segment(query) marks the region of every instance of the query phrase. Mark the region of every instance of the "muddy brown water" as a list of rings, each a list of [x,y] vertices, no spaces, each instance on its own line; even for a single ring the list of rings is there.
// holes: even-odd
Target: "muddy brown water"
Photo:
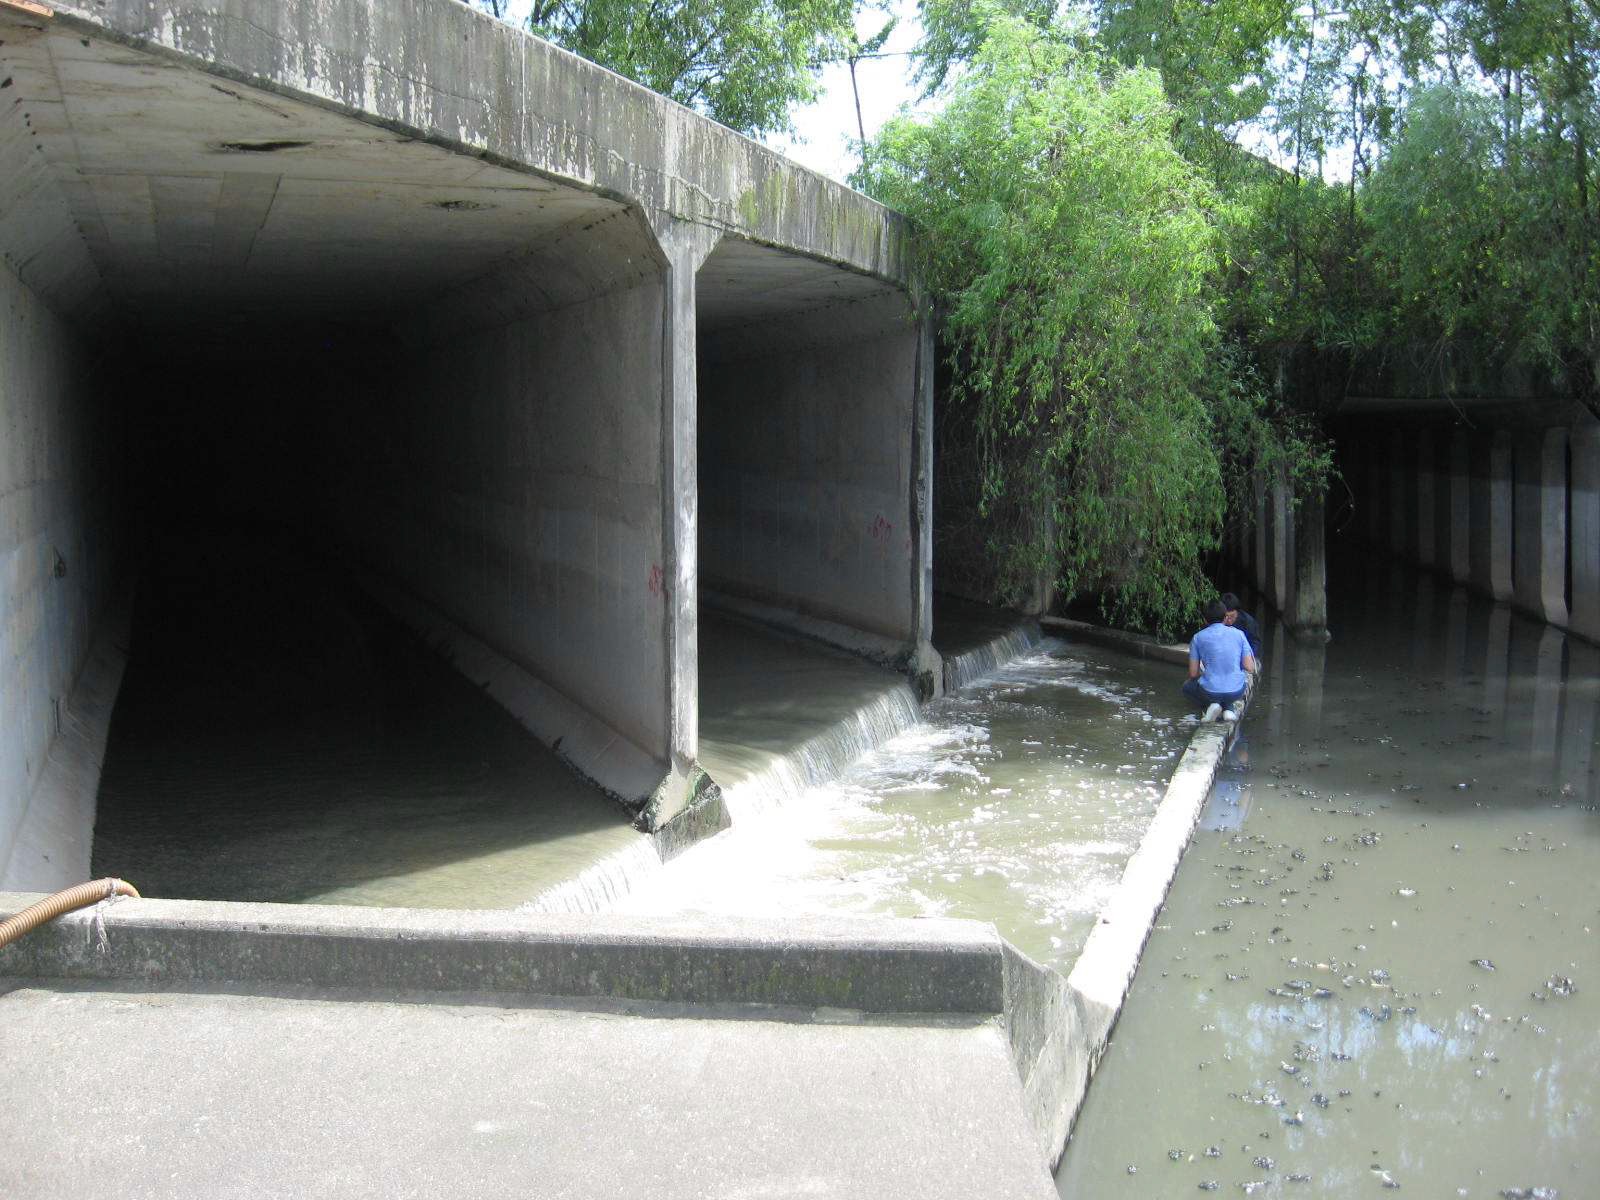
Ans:
[[[1362,586],[1331,594],[1331,645],[1299,646],[1275,630],[1266,655],[1267,682],[1201,819],[1057,1176],[1063,1197],[1190,1197],[1199,1194],[1347,1197],[1399,1194],[1437,1197],[1600,1196],[1600,847],[1595,738],[1600,705],[1600,650],[1407,570],[1336,574]]]

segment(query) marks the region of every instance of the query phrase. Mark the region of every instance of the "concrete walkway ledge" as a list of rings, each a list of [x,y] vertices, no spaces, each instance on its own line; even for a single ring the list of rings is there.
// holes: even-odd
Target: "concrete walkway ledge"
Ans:
[[[143,899],[115,900],[63,917],[0,952],[0,980],[127,982],[178,992],[197,985],[248,993],[283,988],[347,989],[352,996],[412,993],[512,995],[668,1017],[746,1016],[783,1021],[894,1019],[916,1023],[1000,1023],[1043,1166],[1054,1161],[1065,1133],[1073,1047],[1072,1008],[1062,978],[1013,949],[990,924],[951,919],[817,918],[786,920],[582,916]],[[39,899],[35,894],[0,893],[0,915],[10,915]]]
[[[1198,725],[1176,767],[1158,809],[1068,977],[1078,1052],[1067,1068],[1071,1078],[1061,1106],[1070,1113],[1056,1159],[1065,1151],[1065,1143],[1130,989],[1144,949],[1197,824],[1224,756],[1243,720],[1250,696],[1247,692],[1238,723],[1216,722]]]

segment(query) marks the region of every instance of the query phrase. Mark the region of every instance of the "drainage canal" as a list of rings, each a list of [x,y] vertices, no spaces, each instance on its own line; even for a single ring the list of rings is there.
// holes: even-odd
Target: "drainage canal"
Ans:
[[[919,722],[853,762],[836,781],[794,790],[731,788],[732,830],[684,854],[622,901],[622,910],[644,914],[667,911],[776,916],[809,913],[952,916],[992,921],[1021,950],[1060,969],[1071,964],[1146,827],[1190,730],[1171,667],[1048,638],[1024,650],[1021,657],[923,709]]]
[[[1058,1175],[1061,1196],[1322,1195],[1411,1194],[1472,1197],[1593,1195],[1593,1139],[1600,1092],[1600,983],[1595,978],[1600,889],[1595,733],[1600,707],[1600,650],[1412,572],[1332,571],[1331,645],[1299,648],[1278,634],[1266,655],[1268,685],[1218,783],[1168,899]]]

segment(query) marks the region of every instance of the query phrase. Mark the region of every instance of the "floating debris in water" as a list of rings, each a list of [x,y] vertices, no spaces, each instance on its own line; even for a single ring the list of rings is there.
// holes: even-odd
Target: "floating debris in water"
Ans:
[[[1501,1190],[1498,1194],[1505,1200],[1558,1200],[1559,1194],[1557,1189],[1544,1187],[1516,1187]]]
[[[1247,1196],[1254,1195],[1266,1189],[1269,1185],[1268,1181],[1264,1180],[1245,1182],[1240,1183],[1240,1189]]]
[[[1126,1173],[1131,1176],[1137,1174],[1138,1169],[1136,1165],[1129,1164],[1126,1168]]]
[[[1397,1190],[1401,1188],[1401,1184],[1392,1177],[1388,1171],[1375,1167],[1374,1170],[1380,1184],[1385,1189]]]
[[[1283,1121],[1285,1125],[1296,1127],[1304,1126],[1304,1115],[1303,1110],[1297,1110],[1294,1114],[1284,1117]]]
[[[1252,1161],[1254,1166],[1260,1169],[1269,1171],[1274,1169],[1275,1165],[1274,1160],[1266,1156],[1256,1156]]]
[[[1547,981],[1546,986],[1550,993],[1564,997],[1573,995],[1577,990],[1571,978],[1563,976],[1553,976]]]
[[[1306,1183],[1311,1182],[1312,1177],[1309,1173],[1299,1172],[1287,1174],[1286,1178],[1287,1182],[1296,1183]]]
[[[1328,1097],[1322,1093],[1318,1092],[1313,1094],[1311,1098],[1312,1103],[1318,1107],[1326,1109],[1330,1104]]]
[[[1197,1185],[1199,1190],[1210,1192],[1217,1191],[1220,1185],[1216,1180],[1206,1180],[1201,1182]]]
[[[1359,1011],[1364,1015],[1375,1021],[1384,1022],[1389,1020],[1392,1015],[1392,1008],[1387,1004],[1382,1004],[1375,1010],[1363,1005]]]
[[[1184,1153],[1181,1149],[1169,1149],[1168,1156],[1170,1161],[1177,1162],[1182,1160]]]
[[[1215,1145],[1210,1145],[1204,1152],[1205,1157],[1214,1159],[1222,1157],[1222,1151],[1220,1147]]]
[[[1471,960],[1471,964],[1487,971],[1494,971],[1497,969],[1494,963],[1490,960],[1486,958],[1480,958]]]

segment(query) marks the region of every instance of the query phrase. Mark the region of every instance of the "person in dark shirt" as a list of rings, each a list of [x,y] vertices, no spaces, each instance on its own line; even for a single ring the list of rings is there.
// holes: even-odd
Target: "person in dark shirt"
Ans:
[[[1225,622],[1238,628],[1245,634],[1253,656],[1259,665],[1261,653],[1260,625],[1251,614],[1241,609],[1239,598],[1234,593],[1224,593],[1221,598],[1226,610]]]

